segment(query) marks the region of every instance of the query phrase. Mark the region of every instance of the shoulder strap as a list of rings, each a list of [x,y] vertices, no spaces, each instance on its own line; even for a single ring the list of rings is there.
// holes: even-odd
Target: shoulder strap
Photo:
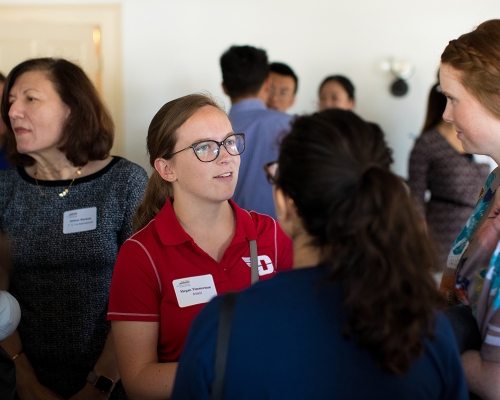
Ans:
[[[215,362],[215,375],[212,387],[212,400],[223,400],[223,395],[228,351],[232,319],[234,307],[238,294],[237,292],[227,292],[223,297],[220,312],[216,347]]]
[[[252,240],[250,241],[249,242],[250,251],[251,265],[251,284],[253,284],[259,281],[258,263],[258,259],[257,244],[256,240]]]
[[[253,240],[249,240],[250,255],[251,265],[251,284],[253,284],[259,281],[258,265],[258,261],[257,240],[255,239]],[[247,210],[245,210],[252,221],[253,223],[255,222],[252,217],[250,212]],[[255,237],[257,235],[255,230]]]

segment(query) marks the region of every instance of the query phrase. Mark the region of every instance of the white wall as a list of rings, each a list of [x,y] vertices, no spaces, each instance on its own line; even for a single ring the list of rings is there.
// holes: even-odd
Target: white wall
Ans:
[[[412,138],[418,134],[422,126],[428,89],[434,83],[441,53],[448,42],[486,19],[500,18],[500,0],[421,0],[410,2],[398,0],[308,0],[254,0],[250,2],[230,0],[122,0],[110,2],[122,4],[123,57],[126,151],[129,159],[146,167],[145,138],[150,120],[164,103],[179,96],[198,91],[209,91],[230,107],[229,99],[223,95],[220,85],[221,77],[218,60],[222,52],[234,44],[249,44],[266,49],[271,61],[284,61],[293,67],[300,79],[298,97],[292,113],[314,112],[318,84],[327,74],[340,73],[350,76],[356,87],[357,95],[356,111],[365,118],[379,123],[386,133],[395,155],[394,171],[407,176],[407,158],[413,142]],[[389,57],[402,58],[412,61],[417,68],[409,81],[410,90],[407,96],[400,98],[392,97],[387,90],[392,77],[380,68],[381,61]],[[39,0],[0,0],[0,4],[45,4]],[[54,0],[51,4],[86,3],[82,0]]]

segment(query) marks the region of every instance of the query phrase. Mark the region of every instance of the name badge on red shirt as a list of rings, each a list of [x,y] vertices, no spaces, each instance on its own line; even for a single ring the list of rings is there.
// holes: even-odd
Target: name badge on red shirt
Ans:
[[[206,303],[218,294],[217,293],[213,278],[211,274],[210,274],[200,276],[190,277],[175,280],[172,282],[175,291],[179,306],[181,308],[203,303]]]

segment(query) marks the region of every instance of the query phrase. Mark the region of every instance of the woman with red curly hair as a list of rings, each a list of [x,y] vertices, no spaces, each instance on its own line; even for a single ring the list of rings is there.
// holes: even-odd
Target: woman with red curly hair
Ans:
[[[500,245],[500,193],[497,189],[500,185],[500,169],[496,168],[487,179],[473,213],[457,238],[448,257],[448,264],[442,279],[441,288],[446,293],[451,304],[458,304],[452,311],[457,332],[467,333],[458,335],[462,361],[470,391],[485,399],[500,399],[500,302]],[[468,153],[489,155],[498,165],[500,161],[500,20],[489,20],[479,25],[475,30],[449,42],[441,57],[440,82],[443,92],[447,98],[447,106],[443,116],[444,120],[453,124],[464,149]]]

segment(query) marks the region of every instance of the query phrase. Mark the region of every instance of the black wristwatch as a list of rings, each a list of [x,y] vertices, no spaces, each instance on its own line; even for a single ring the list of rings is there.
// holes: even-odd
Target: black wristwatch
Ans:
[[[115,385],[114,381],[102,375],[97,375],[92,371],[88,373],[87,380],[87,381],[93,385],[99,390],[103,392],[111,393],[114,389]]]

